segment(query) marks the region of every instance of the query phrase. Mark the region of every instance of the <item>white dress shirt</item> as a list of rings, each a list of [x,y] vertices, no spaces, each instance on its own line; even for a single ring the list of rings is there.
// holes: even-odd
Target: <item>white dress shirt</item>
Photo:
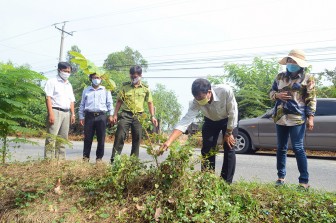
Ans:
[[[228,118],[227,129],[232,130],[237,127],[238,117],[238,108],[237,103],[234,96],[232,88],[227,85],[221,84],[219,85],[214,85],[211,90],[213,96],[213,100],[209,105],[209,103],[203,106],[199,105],[196,99],[192,100],[189,104],[189,108],[187,113],[180,121],[175,128],[183,132],[185,132],[190,124],[192,123],[200,110],[204,116],[214,121],[218,121],[223,119]]]
[[[52,107],[56,107],[64,109],[69,109],[70,107],[70,103],[75,101],[75,99],[72,86],[69,81],[64,82],[64,80],[57,75],[57,77],[51,78],[47,81],[44,89],[46,96],[50,96],[51,98],[52,103]]]

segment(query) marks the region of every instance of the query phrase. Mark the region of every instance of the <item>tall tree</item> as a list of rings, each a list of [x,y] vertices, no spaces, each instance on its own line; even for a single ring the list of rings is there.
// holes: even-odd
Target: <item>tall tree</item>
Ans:
[[[269,98],[268,93],[274,80],[274,79],[280,70],[280,66],[277,61],[273,60],[269,61],[263,60],[259,58],[255,58],[251,65],[239,64],[225,64],[224,69],[225,73],[224,78],[230,82],[235,86],[235,94],[237,101],[241,118],[250,117],[255,117],[264,113],[266,109],[272,107],[273,104]]]
[[[148,63],[143,57],[140,52],[131,48],[127,46],[126,46],[124,50],[116,52],[109,54],[107,58],[104,62],[104,68],[108,70],[113,70],[117,71],[128,72],[130,66],[135,65],[141,65],[145,71],[148,66]]]
[[[164,85],[160,84],[157,84],[155,90],[152,91],[154,105],[156,110],[156,115],[159,120],[161,129],[165,130],[170,129],[177,123],[181,115],[182,108],[178,101],[177,97],[174,91],[168,90],[166,89]]]

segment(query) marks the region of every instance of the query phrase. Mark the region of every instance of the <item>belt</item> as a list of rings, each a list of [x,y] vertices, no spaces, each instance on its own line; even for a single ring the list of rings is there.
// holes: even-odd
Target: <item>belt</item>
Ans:
[[[101,115],[105,115],[107,113],[105,112],[90,112],[86,111],[85,114],[86,115],[88,115],[96,117]]]
[[[68,112],[71,110],[69,109],[64,109],[57,107],[52,107],[52,109],[58,110],[64,112]]]
[[[140,112],[134,113],[130,111],[126,111],[124,110],[121,112],[127,113],[131,115],[139,115],[143,113],[144,112]]]

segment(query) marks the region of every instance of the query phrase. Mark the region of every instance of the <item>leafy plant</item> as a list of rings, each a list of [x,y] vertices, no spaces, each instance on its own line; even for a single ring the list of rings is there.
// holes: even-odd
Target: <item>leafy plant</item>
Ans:
[[[70,51],[69,54],[74,57],[70,60],[73,63],[77,64],[81,70],[82,70],[83,74],[87,75],[95,73],[97,76],[101,77],[103,81],[103,85],[105,86],[107,90],[109,90],[113,91],[116,87],[116,85],[114,81],[110,79],[110,77],[107,72],[107,71],[102,68],[96,66],[90,61],[86,59],[83,55],[78,52],[74,51]]]
[[[25,138],[26,135],[31,134],[37,134],[44,123],[41,119],[30,114],[28,111],[32,104],[37,104],[43,102],[43,91],[39,85],[40,81],[45,79],[42,75],[23,66],[17,67],[10,63],[5,64],[0,64],[0,135],[0,139],[2,142],[2,146],[0,150],[2,163],[5,163],[9,151],[8,150],[9,144],[13,142],[31,142]],[[9,136],[14,135],[19,132],[23,135],[14,139],[8,139]]]

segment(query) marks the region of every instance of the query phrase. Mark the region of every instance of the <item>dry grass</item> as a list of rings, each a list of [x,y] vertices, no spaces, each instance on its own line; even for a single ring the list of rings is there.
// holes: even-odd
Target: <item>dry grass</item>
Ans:
[[[67,219],[74,222],[78,220],[84,222],[91,217],[82,214],[84,213],[77,213],[75,204],[84,196],[83,191],[75,186],[77,182],[93,177],[98,178],[103,178],[107,173],[107,169],[106,164],[93,165],[88,163],[84,163],[80,161],[68,161],[64,162],[48,161],[41,161],[43,162],[23,163],[19,164],[2,166],[1,171],[0,180],[3,178],[7,180],[4,182],[0,181],[1,195],[0,206],[0,219],[9,219],[14,221],[35,222],[52,222],[55,218],[59,219],[60,215],[71,215]],[[55,192],[55,188],[59,178],[62,186],[59,194]]]

